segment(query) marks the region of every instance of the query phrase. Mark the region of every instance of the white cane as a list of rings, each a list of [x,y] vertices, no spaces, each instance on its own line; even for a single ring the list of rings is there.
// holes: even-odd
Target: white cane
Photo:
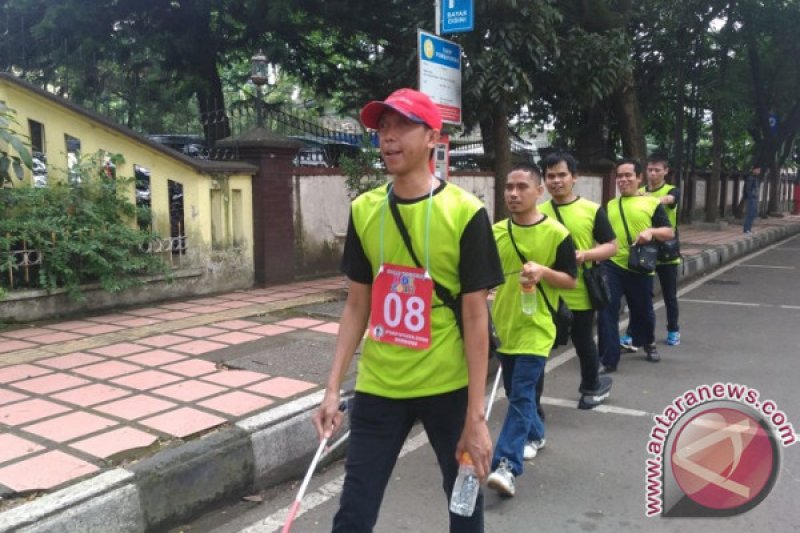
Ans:
[[[489,419],[496,394],[501,379],[502,371],[502,365],[498,365],[498,369],[496,375],[488,403],[486,411],[486,416],[485,418],[488,423]]]

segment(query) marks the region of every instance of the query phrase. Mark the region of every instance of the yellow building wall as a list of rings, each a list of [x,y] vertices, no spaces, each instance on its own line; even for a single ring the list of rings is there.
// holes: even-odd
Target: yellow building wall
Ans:
[[[16,124],[11,127],[24,141],[29,141],[29,118],[44,125],[44,151],[47,159],[48,181],[67,179],[67,151],[65,134],[80,140],[80,149],[83,157],[94,155],[100,150],[113,154],[122,154],[125,162],[116,166],[117,177],[134,178],[134,164],[150,170],[153,231],[161,237],[170,237],[170,222],[168,188],[168,179],[183,184],[185,233],[190,249],[199,246],[206,250],[228,248],[234,244],[234,227],[241,233],[238,245],[251,265],[253,257],[252,178],[246,174],[204,174],[177,158],[172,157],[136,139],[37,94],[0,79],[0,100],[15,111]],[[220,191],[222,195],[222,242],[212,242],[211,197],[212,191]],[[233,190],[238,191],[240,214],[233,211],[231,204]],[[126,192],[131,202],[135,202],[135,189],[132,182]],[[31,174],[28,170],[25,181],[31,183]]]

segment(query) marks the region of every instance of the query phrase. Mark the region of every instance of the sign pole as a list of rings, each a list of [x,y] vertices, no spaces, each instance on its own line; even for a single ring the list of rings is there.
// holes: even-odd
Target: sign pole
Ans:
[[[441,35],[441,0],[434,0],[435,10],[435,35]]]

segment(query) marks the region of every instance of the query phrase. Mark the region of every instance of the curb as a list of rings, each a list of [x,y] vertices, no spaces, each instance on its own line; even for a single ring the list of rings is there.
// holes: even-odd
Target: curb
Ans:
[[[94,533],[98,531],[112,531],[116,533],[140,533],[159,530],[196,516],[211,506],[282,482],[303,473],[317,446],[317,437],[309,418],[313,410],[321,402],[324,392],[320,390],[241,421],[171,449],[167,449],[125,468],[116,468],[79,483],[0,513],[0,532],[51,533]],[[800,224],[769,229],[746,240],[714,247],[684,261],[678,277],[683,280],[699,276],[739,257],[800,232]]]
[[[126,468],[116,468],[0,514],[0,532],[53,533],[69,533],[107,531],[136,533],[162,529],[195,516],[210,506],[284,481],[304,471],[317,446],[317,437],[310,420],[311,413],[321,402],[324,391],[319,391],[246,419],[175,448],[164,450]]]

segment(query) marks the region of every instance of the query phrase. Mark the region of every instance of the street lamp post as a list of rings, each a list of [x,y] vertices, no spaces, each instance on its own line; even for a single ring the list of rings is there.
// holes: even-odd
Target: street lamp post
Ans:
[[[255,102],[257,117],[257,123],[258,127],[263,127],[264,123],[263,110],[263,105],[261,91],[262,86],[270,83],[269,74],[269,70],[270,66],[266,57],[260,49],[251,59],[250,79],[256,87]]]

